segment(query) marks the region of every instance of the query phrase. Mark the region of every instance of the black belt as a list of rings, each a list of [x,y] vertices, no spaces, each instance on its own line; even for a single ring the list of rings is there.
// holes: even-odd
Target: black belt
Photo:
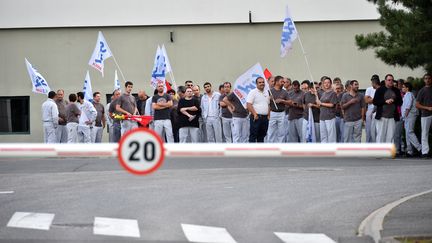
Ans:
[[[281,110],[283,111],[270,111],[273,112],[280,113],[281,112],[285,112],[285,110]]]

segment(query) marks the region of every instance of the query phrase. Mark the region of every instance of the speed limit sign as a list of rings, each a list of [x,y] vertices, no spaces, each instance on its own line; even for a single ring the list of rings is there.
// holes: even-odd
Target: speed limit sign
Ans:
[[[139,128],[127,132],[120,140],[118,150],[118,157],[121,165],[128,171],[137,175],[144,175],[155,171],[160,167],[164,159],[164,149],[162,140],[155,131],[144,128]]]

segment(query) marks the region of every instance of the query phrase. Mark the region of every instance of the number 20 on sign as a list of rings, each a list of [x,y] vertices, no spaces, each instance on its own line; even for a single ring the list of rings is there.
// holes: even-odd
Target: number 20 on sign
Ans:
[[[118,152],[118,157],[121,165],[129,172],[138,175],[145,175],[153,172],[161,166],[164,159],[164,149],[162,140],[154,131],[144,128],[138,128],[130,131],[123,135],[119,143]]]

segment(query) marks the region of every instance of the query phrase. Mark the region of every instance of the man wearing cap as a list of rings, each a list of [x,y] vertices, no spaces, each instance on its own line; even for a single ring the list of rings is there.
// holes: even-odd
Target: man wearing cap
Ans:
[[[377,108],[375,119],[376,119],[377,132],[377,136],[376,141],[379,143],[394,143],[395,124],[400,118],[396,107],[402,105],[402,98],[399,90],[395,87],[393,85],[394,78],[392,74],[387,74],[385,77],[385,81],[384,85],[378,88],[373,99],[373,103]]]
[[[375,93],[375,92],[380,86],[380,80],[378,75],[374,74],[371,78],[371,87],[366,88],[365,97],[365,101],[367,105],[366,120],[365,126],[366,132],[366,142],[368,143],[372,143],[376,141],[376,128],[375,111],[375,107],[373,104],[373,100]]]

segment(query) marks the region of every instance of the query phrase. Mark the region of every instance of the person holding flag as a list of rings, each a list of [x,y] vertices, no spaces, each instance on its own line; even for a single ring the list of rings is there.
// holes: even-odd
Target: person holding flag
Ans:
[[[285,105],[289,103],[287,102],[289,98],[286,90],[282,89],[282,84],[283,76],[275,76],[274,79],[274,86],[271,90],[271,94],[272,102],[270,102],[270,117],[268,131],[268,138],[267,142],[272,143],[282,143],[284,139],[285,135],[284,127],[285,111]]]
[[[289,92],[289,98],[288,103],[290,107],[289,112],[289,133],[288,142],[293,143],[297,143],[302,141],[303,133],[302,135],[303,121],[303,106],[302,101],[304,93],[300,88],[300,83],[296,80],[291,83],[293,88],[291,92]]]
[[[303,130],[302,143],[309,142],[320,142],[320,134],[319,119],[320,109],[316,102],[318,94],[318,91],[316,90],[313,82],[310,82],[309,87],[309,91],[304,94],[303,99],[303,119],[304,117],[303,123],[303,127],[302,132]]]

